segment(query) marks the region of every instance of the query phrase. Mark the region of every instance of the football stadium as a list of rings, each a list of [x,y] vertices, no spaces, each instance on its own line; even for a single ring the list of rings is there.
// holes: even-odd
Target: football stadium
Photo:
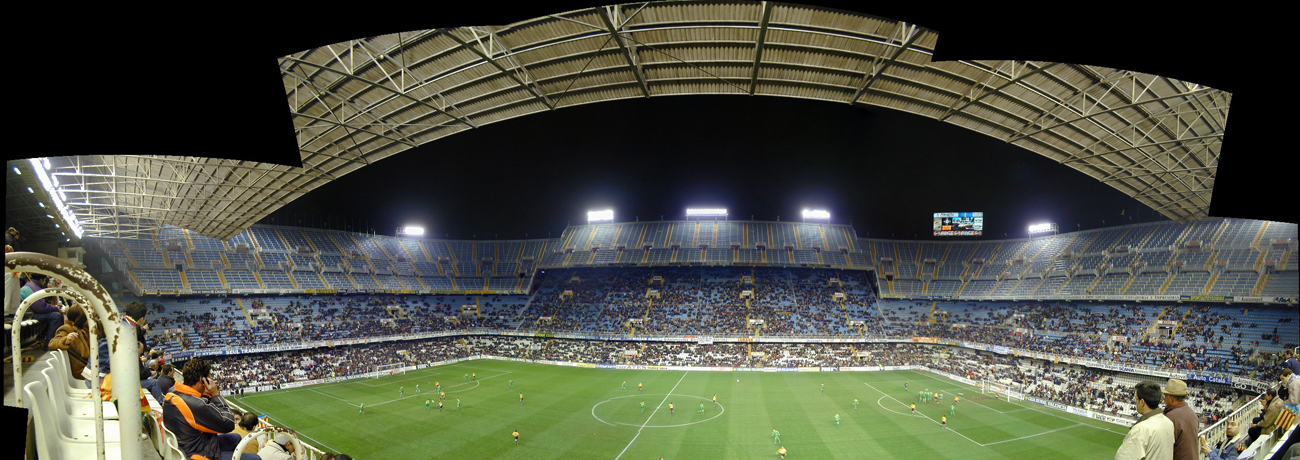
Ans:
[[[1284,459],[1295,452],[1300,383],[1300,236],[1291,212],[1249,216],[1231,211],[1216,184],[1233,93],[1179,77],[1074,61],[943,59],[939,29],[839,7],[778,3],[673,1],[553,9],[489,26],[450,24],[359,32],[284,50],[278,56],[280,93],[270,95],[273,139],[295,141],[289,162],[258,153],[222,157],[189,138],[195,152],[56,154],[7,161],[4,402],[27,459],[891,459]],[[1259,182],[1284,182],[1284,162]]]

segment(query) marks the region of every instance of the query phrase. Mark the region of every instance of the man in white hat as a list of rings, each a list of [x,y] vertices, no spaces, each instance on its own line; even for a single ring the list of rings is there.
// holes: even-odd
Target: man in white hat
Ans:
[[[265,445],[257,454],[264,460],[293,460],[293,454],[295,450],[295,446],[290,436],[285,433],[277,433],[274,438]]]
[[[1163,410],[1164,415],[1173,422],[1175,434],[1175,440],[1173,448],[1173,459],[1178,460],[1200,460],[1198,434],[1200,424],[1199,419],[1195,412],[1185,401],[1188,392],[1186,382],[1178,379],[1169,379],[1163,391],[1165,408]]]
[[[1134,386],[1137,410],[1142,416],[1130,429],[1115,455],[1114,460],[1173,460],[1174,432],[1173,424],[1159,409],[1161,394],[1159,384],[1149,381],[1143,381]]]

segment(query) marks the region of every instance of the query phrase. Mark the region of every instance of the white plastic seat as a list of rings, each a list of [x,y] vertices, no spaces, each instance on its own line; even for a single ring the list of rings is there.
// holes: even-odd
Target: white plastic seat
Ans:
[[[184,454],[180,449],[176,440],[176,435],[168,430],[165,429],[166,447],[162,453],[162,460],[186,460]]]
[[[70,401],[85,401],[87,405],[94,398],[92,389],[70,389],[66,386],[58,383],[64,381],[69,380],[70,371],[67,365],[61,365],[50,368],[53,373],[48,384],[67,395]],[[105,405],[104,415],[106,419],[118,419],[117,411],[115,405],[109,403]]]
[[[32,383],[41,383],[47,393],[43,402],[51,408],[52,413],[56,415],[55,424],[63,436],[74,440],[94,443],[96,435],[95,419],[91,418],[77,418],[66,416],[68,412],[61,407],[61,401],[55,398],[61,397],[57,391],[51,391],[49,384],[49,374],[41,374],[46,378]],[[118,440],[120,436],[119,432],[120,426],[118,420],[104,420],[104,434],[106,440]]]
[[[62,364],[62,369],[70,370],[65,374],[67,385],[71,389],[90,390],[88,383],[82,379],[71,375],[70,357],[66,350],[59,350],[54,353],[59,362]]]
[[[54,413],[49,400],[48,389],[44,381],[34,381],[23,386],[24,399],[30,402],[30,408],[36,435],[36,450],[39,459],[50,460],[75,459],[89,459],[96,458],[97,445],[93,436],[88,442],[63,435],[56,424],[58,419],[63,418]],[[121,443],[114,438],[105,438],[105,459],[121,459]]]
[[[55,413],[62,413],[74,418],[94,420],[94,398],[74,398],[70,397],[60,391],[58,379],[55,370],[47,368],[40,373],[49,390],[51,400],[53,405],[56,409]],[[106,420],[118,420],[118,413],[115,405],[110,402],[102,402],[103,408],[102,414]]]
[[[60,389],[65,392],[68,396],[76,398],[84,398],[92,395],[93,390],[89,388],[88,383],[79,388],[73,387],[66,384],[59,385]],[[55,369],[58,379],[53,382],[65,382],[72,379],[70,376],[71,372],[67,364],[56,360],[58,364]]]

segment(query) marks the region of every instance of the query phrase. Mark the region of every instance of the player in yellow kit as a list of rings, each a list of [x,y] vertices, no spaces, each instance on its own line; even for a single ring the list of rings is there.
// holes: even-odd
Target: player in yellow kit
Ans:
[[[912,415],[915,416],[916,414],[916,404],[915,405],[914,403],[910,405]]]
[[[781,459],[784,459],[786,455],[787,451],[785,447],[783,446],[778,449],[777,453],[778,453]]]
[[[947,428],[946,424],[947,420],[947,417],[942,415],[941,420],[942,427],[946,429]]]
[[[519,433],[516,429],[513,433],[512,431],[512,435],[514,438],[514,442],[517,446],[519,442],[519,438],[520,434]]]
[[[670,411],[670,415],[673,415],[675,407],[673,403],[670,402],[669,405]]]

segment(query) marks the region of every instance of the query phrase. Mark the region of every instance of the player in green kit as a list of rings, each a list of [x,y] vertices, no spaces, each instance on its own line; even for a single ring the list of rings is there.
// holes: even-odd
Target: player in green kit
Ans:
[[[781,442],[780,437],[779,431],[773,428],[774,444],[777,444]]]
[[[821,385],[820,383],[820,392],[823,393],[824,393],[824,388],[825,386],[823,382]]]
[[[364,410],[364,403],[363,403],[359,405],[359,415],[365,413]]]
[[[835,414],[835,423],[836,427],[839,427],[840,425],[840,418],[839,414]]]
[[[456,408],[458,411],[461,407],[461,400],[458,398],[456,398]]]
[[[426,400],[425,404],[426,411],[430,410],[431,406],[431,400],[427,399]]]
[[[950,415],[955,415],[955,405],[950,405]]]
[[[417,393],[417,395],[422,393],[420,386],[418,384],[415,386]]]
[[[626,381],[623,381],[621,386],[621,390],[624,391],[626,391],[627,388],[626,387],[627,384]]]
[[[859,401],[856,397],[853,401],[854,411],[858,410],[859,402]]]
[[[404,397],[404,386],[403,386],[399,388],[399,397]]]
[[[641,413],[643,414],[645,409],[645,402],[643,399],[640,404]]]
[[[701,403],[698,411],[700,413],[704,413],[705,409],[704,405],[705,404]]]
[[[509,382],[509,388],[513,388],[513,379],[510,379]]]

